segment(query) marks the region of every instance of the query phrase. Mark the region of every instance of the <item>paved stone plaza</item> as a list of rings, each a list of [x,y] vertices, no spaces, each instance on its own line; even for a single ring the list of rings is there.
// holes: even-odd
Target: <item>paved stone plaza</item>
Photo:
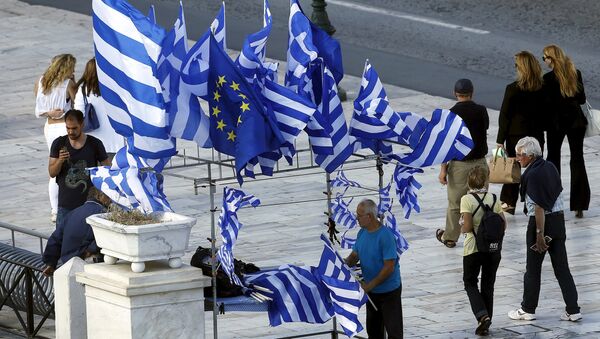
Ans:
[[[3,0],[0,9],[0,101],[2,105],[0,112],[0,221],[50,234],[54,227],[50,222],[50,211],[47,192],[47,148],[43,135],[44,119],[36,119],[33,113],[34,105],[33,86],[53,55],[70,52],[78,58],[76,77],[80,76],[84,64],[93,54],[91,17],[45,7],[33,6],[14,0]],[[600,137],[586,139],[584,151],[592,193],[592,204],[583,219],[575,219],[573,212],[566,211],[567,243],[571,269],[578,289],[583,318],[578,324],[558,320],[565,306],[548,258],[544,264],[540,305],[536,313],[538,320],[529,322],[511,321],[505,314],[520,304],[525,264],[525,226],[528,219],[521,213],[508,217],[508,228],[496,284],[494,317],[489,337],[499,338],[600,338],[600,252],[598,248],[600,225],[598,204],[600,188]],[[416,179],[424,186],[419,192],[420,211],[402,222],[402,230],[411,247],[401,258],[405,333],[407,338],[473,338],[476,325],[462,283],[462,239],[456,248],[448,249],[435,240],[434,231],[444,225],[447,190],[436,181],[439,168],[426,168]],[[263,205],[255,209],[244,209],[238,214],[243,226],[236,249],[236,256],[262,267],[288,263],[317,264],[322,247],[319,235],[324,229],[326,203],[324,193],[327,178],[319,168],[278,174],[273,177],[247,181],[243,189],[261,199]],[[182,169],[166,169],[165,192],[176,212],[196,217],[198,221],[192,232],[186,263],[198,245],[207,246],[211,222],[208,188],[200,186],[195,193],[193,178],[206,178],[206,168],[199,166],[189,166]],[[217,317],[220,338],[269,338],[328,330],[332,325],[288,324],[273,328],[269,327],[267,313],[231,312]],[[454,101],[398,87],[385,86],[394,110],[429,115],[434,108],[450,108]],[[377,188],[378,177],[374,161],[366,160],[346,165],[346,176],[368,187]],[[341,85],[348,91],[349,100],[343,106],[349,119],[361,79],[346,76]],[[569,196],[569,146],[563,145],[563,184],[566,202]],[[6,306],[0,313],[0,327],[19,328],[13,312]],[[193,144],[182,142],[179,146],[180,153],[209,158],[213,155],[207,150],[198,151]],[[489,109],[491,124],[488,137],[490,148],[494,146],[499,112]],[[17,236],[17,245],[38,252],[37,238]],[[220,207],[223,185],[237,185],[233,179],[218,182],[216,204]],[[349,190],[350,195],[356,195],[353,206],[364,196],[373,196],[371,190]],[[54,337],[54,325],[50,319],[39,333],[45,337]],[[212,336],[212,312],[207,312],[207,338]],[[384,184],[388,182],[393,170],[390,164],[384,167]],[[10,243],[11,234],[0,229],[0,241]],[[300,164],[309,164],[307,153],[300,155]],[[400,221],[402,209],[396,204],[394,210]],[[184,165],[183,160],[174,157],[173,165]],[[499,193],[500,185],[491,185],[491,191]],[[223,176],[231,177],[231,170],[223,169]],[[0,331],[0,338],[14,335]],[[300,147],[306,147],[306,140],[301,140]],[[448,83],[449,94],[453,84]],[[361,318],[364,325],[364,309]]]

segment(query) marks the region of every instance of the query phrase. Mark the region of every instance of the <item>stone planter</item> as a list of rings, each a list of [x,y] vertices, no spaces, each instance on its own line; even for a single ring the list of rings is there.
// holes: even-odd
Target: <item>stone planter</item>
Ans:
[[[90,216],[86,220],[92,227],[97,244],[104,255],[104,261],[109,264],[115,264],[118,258],[131,262],[131,270],[138,273],[145,271],[145,261],[168,259],[170,267],[175,268],[181,267],[182,263],[181,258],[187,248],[192,226],[196,223],[196,219],[170,212],[160,214],[160,223],[141,225],[125,225],[107,220],[105,214],[98,214]]]

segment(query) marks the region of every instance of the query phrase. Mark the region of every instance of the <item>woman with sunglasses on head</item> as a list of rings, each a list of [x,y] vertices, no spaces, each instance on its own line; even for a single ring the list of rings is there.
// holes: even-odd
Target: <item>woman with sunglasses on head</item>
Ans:
[[[547,160],[553,163],[560,173],[561,169],[560,161],[561,155],[561,146],[566,135],[569,144],[570,154],[570,170],[571,174],[570,187],[570,211],[576,211],[576,218],[583,218],[583,211],[588,209],[590,200],[590,188],[583,155],[583,143],[587,122],[580,105],[586,103],[586,98],[582,80],[581,72],[575,68],[574,64],[561,48],[555,45],[548,45],[543,50],[543,61],[552,70],[544,75],[544,90],[548,103],[549,123],[547,127],[548,147]]]
[[[544,99],[542,88],[542,68],[532,53],[523,50],[515,55],[516,80],[508,85],[507,84],[499,116],[499,128],[496,142],[499,148],[503,148],[509,157],[515,157],[515,148],[517,141],[526,136],[535,137],[543,148],[544,142],[544,132],[542,124],[544,109],[543,103]],[[519,183],[514,184],[503,184],[500,196],[503,211],[514,215],[519,193]]]
[[[46,118],[46,122],[44,128],[44,134],[49,150],[54,140],[59,137],[67,134],[64,117],[65,113],[71,109],[76,93],[76,86],[74,80],[74,74],[76,62],[76,58],[70,54],[61,54],[52,58],[49,66],[43,74],[35,84],[34,89],[34,94],[36,98],[35,109],[35,115],[39,118]],[[58,187],[55,178],[50,178],[48,187],[51,206],[51,220],[55,223],[58,207]]]

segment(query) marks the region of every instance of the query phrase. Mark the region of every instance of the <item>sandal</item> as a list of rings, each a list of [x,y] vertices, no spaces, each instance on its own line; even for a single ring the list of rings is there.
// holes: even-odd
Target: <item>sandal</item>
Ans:
[[[503,202],[501,205],[502,211],[510,214],[513,215],[515,214],[515,207],[513,206],[511,206]]]
[[[437,240],[449,248],[453,248],[456,246],[456,242],[451,240],[443,240],[442,237],[445,231],[441,229],[437,229],[436,232],[436,236]]]

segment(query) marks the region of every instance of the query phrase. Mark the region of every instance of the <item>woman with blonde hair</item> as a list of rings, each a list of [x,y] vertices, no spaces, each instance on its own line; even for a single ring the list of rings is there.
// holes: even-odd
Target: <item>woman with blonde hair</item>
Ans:
[[[101,96],[96,67],[96,60],[93,58],[87,62],[82,76],[76,84],[78,88],[74,103],[74,108],[85,113],[85,100],[93,106],[99,122],[99,127],[87,133],[101,140],[110,158],[120,149],[124,146],[124,138],[116,133],[109,121],[104,100]]]
[[[553,163],[560,173],[561,169],[560,161],[561,155],[561,146],[566,135],[569,144],[570,154],[570,170],[571,174],[570,187],[570,211],[576,211],[576,217],[583,218],[583,211],[588,209],[590,200],[590,188],[583,155],[583,143],[587,122],[580,105],[586,103],[586,98],[581,73],[561,48],[555,45],[548,45],[543,50],[543,61],[552,70],[544,75],[544,91],[549,105],[548,110],[551,115],[549,126],[547,126],[548,150],[547,160]]]
[[[64,114],[71,109],[75,97],[76,87],[74,80],[74,75],[76,60],[74,56],[70,54],[61,54],[52,58],[49,66],[43,74],[35,84],[34,89],[34,94],[36,98],[35,113],[36,117],[41,118],[46,118],[46,122],[44,128],[44,134],[49,150],[54,140],[59,137],[66,134],[66,130],[64,118]],[[50,178],[48,187],[51,206],[51,216],[52,222],[56,222],[56,217],[58,206],[58,186],[54,178]]]
[[[504,148],[509,157],[515,157],[515,145],[522,137],[531,136],[537,139],[543,149],[544,139],[544,132],[542,122],[544,118],[544,98],[542,88],[543,83],[541,66],[533,54],[527,51],[521,51],[515,55],[516,80],[508,85],[507,84],[499,116],[499,128],[496,142],[499,148]],[[514,184],[503,184],[500,196],[503,210],[508,213],[514,214],[519,194],[519,183]]]

